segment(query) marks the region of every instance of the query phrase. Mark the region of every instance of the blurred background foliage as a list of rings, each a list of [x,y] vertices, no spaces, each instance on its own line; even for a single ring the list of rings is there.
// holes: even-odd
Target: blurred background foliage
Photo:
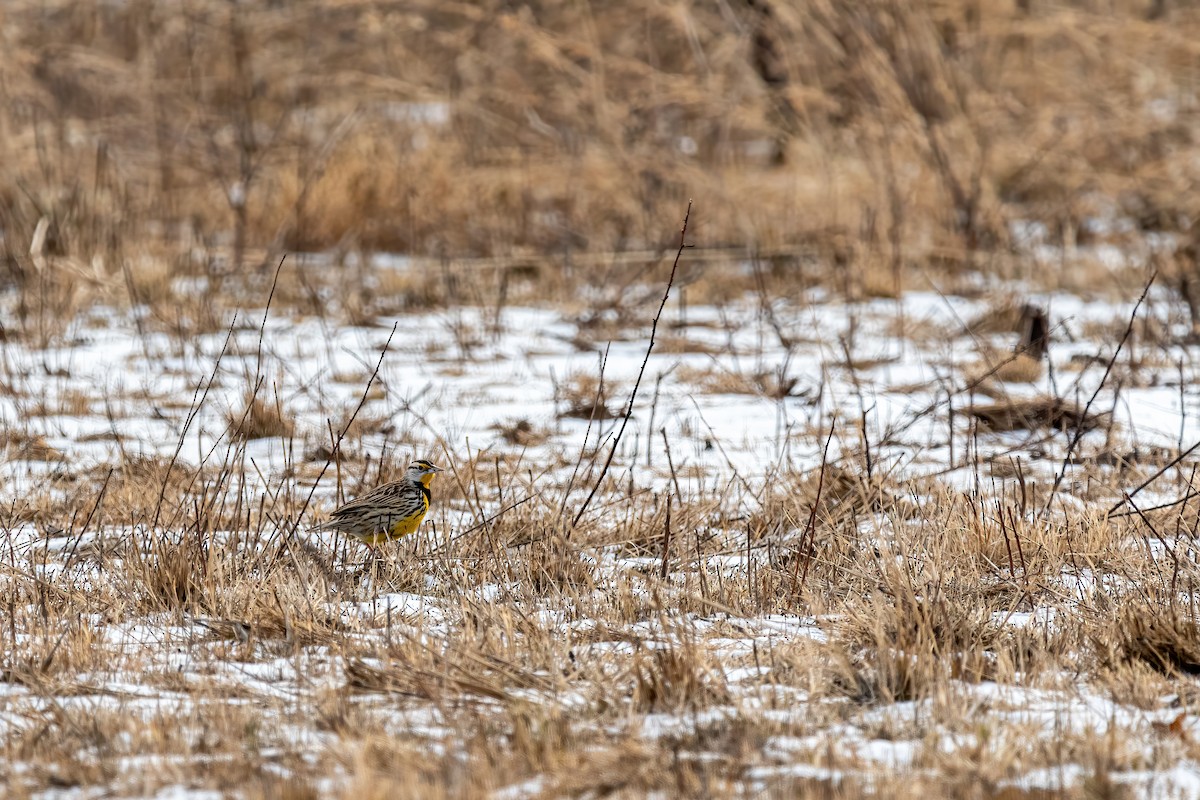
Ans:
[[[1070,247],[1163,231],[1191,241],[1197,206],[1200,8],[1167,0],[920,0],[906,4],[887,0],[637,0],[462,3],[442,0],[245,0],[12,0],[0,9],[0,257],[17,280],[43,259],[72,258],[89,277],[111,274],[134,254],[189,259],[200,249],[232,271],[269,262],[281,250],[363,251],[453,257],[651,250],[672,244],[686,200],[696,198],[695,241],[750,254],[818,250],[835,269],[871,262],[896,270],[912,264],[993,268],[1028,242]]]

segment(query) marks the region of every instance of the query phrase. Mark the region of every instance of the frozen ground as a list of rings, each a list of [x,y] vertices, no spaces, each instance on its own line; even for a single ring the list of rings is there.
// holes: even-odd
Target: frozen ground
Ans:
[[[77,464],[104,464],[123,454],[179,454],[193,464],[204,461],[229,432],[229,414],[241,412],[253,387],[298,422],[294,442],[255,439],[246,450],[272,484],[287,466],[289,445],[328,443],[330,420],[336,425],[356,407],[385,344],[392,339],[363,413],[391,422],[389,437],[366,442],[401,459],[504,449],[500,429],[525,419],[547,441],[527,448],[525,457],[540,465],[576,455],[584,441],[606,440],[617,426],[613,419],[564,416],[576,377],[603,375],[605,406],[613,417],[621,414],[646,352],[648,326],[616,329],[610,341],[549,310],[508,309],[500,313],[466,309],[405,317],[370,328],[334,327],[325,320],[272,318],[260,335],[261,310],[242,313],[231,328],[182,342],[164,333],[135,334],[130,321],[102,311],[78,321],[63,346],[31,351],[11,343],[4,348],[7,389],[0,411],[7,426],[38,435]],[[667,466],[661,432],[665,429],[679,469],[715,476],[735,470],[749,479],[791,465],[803,470],[819,465],[825,431],[833,414],[848,428],[866,416],[866,436],[885,462],[938,470],[965,468],[962,454],[949,464],[951,437],[968,436],[972,421],[961,413],[951,422],[948,406],[966,406],[974,395],[963,387],[1008,357],[1015,335],[970,335],[965,324],[997,304],[996,295],[980,301],[911,292],[901,305],[887,299],[854,306],[829,301],[815,291],[810,305],[774,312],[789,345],[783,346],[759,307],[688,308],[685,328],[669,306],[619,453],[624,470],[646,462],[645,476],[665,477]],[[1136,382],[1097,396],[1094,411],[1113,413],[1117,431],[1130,446],[1175,448],[1200,439],[1200,395],[1189,388],[1195,348],[1182,344],[1157,349],[1146,364],[1135,340]],[[1055,296],[1027,298],[1049,308],[1056,325],[1051,367],[1032,382],[1003,384],[1009,398],[1052,394],[1085,404],[1100,381],[1132,306]],[[40,466],[10,458],[5,473],[17,486]],[[981,441],[981,447],[1020,454],[1027,436]],[[184,429],[197,394],[208,395],[196,418]],[[1108,326],[1108,341],[1090,336],[1089,326]],[[82,401],[85,413],[59,413]]]
[[[817,291],[792,303],[667,309],[608,479],[583,518],[589,532],[567,542],[587,591],[496,566],[531,558],[519,534],[464,555],[459,540],[525,497],[529,523],[572,516],[596,480],[646,353],[649,316],[580,321],[547,309],[458,309],[351,327],[281,312],[243,312],[229,328],[184,341],[103,309],[79,317],[60,344],[43,349],[4,343],[0,416],[7,434],[0,480],[8,519],[3,551],[5,682],[0,684],[0,726],[7,744],[2,777],[11,791],[45,797],[278,795],[290,780],[317,794],[349,794],[380,772],[382,741],[397,765],[432,759],[447,793],[502,798],[582,793],[607,773],[582,757],[528,757],[476,780],[453,776],[446,763],[478,764],[482,737],[506,752],[535,752],[543,736],[563,746],[653,765],[660,750],[719,780],[710,791],[736,796],[816,790],[886,796],[912,781],[987,787],[983,797],[1085,792],[1098,785],[1140,797],[1200,797],[1200,735],[1189,678],[1167,679],[1139,698],[1065,664],[1016,667],[908,697],[831,692],[797,664],[828,661],[845,611],[785,597],[754,603],[757,570],[773,570],[779,585],[801,573],[771,553],[803,546],[806,505],[750,542],[749,521],[766,513],[776,487],[810,485],[825,463],[900,486],[917,509],[957,489],[990,502],[1036,485],[1020,524],[1034,527],[1073,434],[1036,426],[996,434],[980,428],[970,406],[1055,395],[1111,418],[1079,440],[1058,494],[1071,514],[1107,509],[1200,436],[1194,352],[1165,298],[1153,293],[1111,368],[1134,305],[1063,295],[1023,298],[1048,307],[1053,328],[1049,368],[1023,383],[982,377],[1010,355],[1016,334],[967,329],[1002,305],[1003,291],[971,299],[913,292],[902,298],[847,305]],[[450,467],[423,532],[374,565],[343,542],[305,533],[333,505],[339,476],[347,497],[416,456]],[[145,456],[227,476],[207,485],[237,498],[238,514],[183,511],[179,529],[149,511],[127,514],[93,484],[73,515],[53,516],[90,475]],[[985,608],[992,630],[1061,637],[1110,585],[1139,583],[1097,554],[1090,564],[1046,573],[1017,600]],[[194,532],[207,538],[197,552],[217,565],[171,602],[134,600],[130,583]],[[679,520],[678,551],[667,569],[658,541],[635,545],[608,530],[635,531],[646,498],[672,495],[676,504],[712,503],[713,510]],[[900,547],[899,517],[865,507],[854,522],[877,561],[891,552],[915,574],[938,569],[936,560]],[[296,613],[247,589],[274,569],[269,548],[295,559],[306,609]],[[295,425],[289,433],[246,439],[230,435],[255,390],[262,401]],[[1190,576],[1191,538],[1119,542]],[[1137,493],[1143,509],[1184,495],[1190,460]],[[327,466],[333,442],[365,395],[357,420],[371,422],[344,438],[341,465]],[[1122,477],[1103,459],[1138,452],[1138,465]],[[1018,584],[1011,548],[991,569]],[[329,557],[320,585],[300,562]],[[255,788],[239,787],[232,764],[247,765]],[[645,776],[612,789],[636,793]]]

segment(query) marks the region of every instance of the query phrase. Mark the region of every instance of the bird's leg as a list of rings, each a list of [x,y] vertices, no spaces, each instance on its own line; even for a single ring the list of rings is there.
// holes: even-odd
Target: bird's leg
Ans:
[[[368,560],[373,561],[376,565],[380,565],[386,563],[386,558],[383,551],[373,543],[366,543],[369,553]]]
[[[365,570],[372,561],[378,561],[378,551],[372,543],[368,541],[359,539],[359,541],[364,545],[368,553],[361,563],[360,568]]]

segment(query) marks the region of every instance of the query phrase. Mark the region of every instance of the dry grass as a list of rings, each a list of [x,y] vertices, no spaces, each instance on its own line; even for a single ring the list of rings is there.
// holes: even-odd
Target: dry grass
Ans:
[[[448,551],[399,546],[384,562],[362,564],[273,532],[272,515],[257,507],[220,512],[213,499],[233,487],[192,479],[192,468],[132,460],[109,475],[103,525],[144,524],[151,510],[130,498],[163,494],[168,532],[134,532],[123,545],[50,551],[48,561],[90,565],[92,588],[81,592],[67,568],[48,580],[6,569],[4,597],[20,639],[5,638],[5,681],[33,697],[56,698],[60,711],[6,739],[7,757],[39,766],[21,778],[22,792],[57,785],[107,785],[147,791],[181,782],[196,787],[260,786],[264,796],[308,796],[330,774],[341,775],[338,792],[390,785],[403,796],[478,795],[535,778],[546,796],[605,788],[623,796],[658,791],[737,797],[750,773],[787,764],[765,754],[808,735],[821,742],[788,758],[871,775],[872,764],[832,753],[843,744],[820,733],[850,715],[876,740],[921,740],[919,762],[961,790],[993,797],[997,780],[1068,760],[1094,765],[1096,780],[1142,763],[1121,753],[1133,731],[1040,745],[984,745],[947,753],[937,731],[962,738],[978,725],[969,687],[984,683],[1017,691],[1059,692],[1068,673],[1096,692],[1119,684],[1123,700],[1154,710],[1165,692],[1180,691],[1197,658],[1195,625],[1185,608],[1162,618],[1167,599],[1139,595],[1132,587],[1193,580],[1197,566],[1145,559],[1128,541],[1151,534],[1136,516],[1109,521],[1073,506],[1045,521],[1017,512],[1004,498],[937,492],[899,475],[870,479],[854,461],[809,472],[778,474],[716,496],[698,486],[672,504],[670,552],[663,558],[666,507],[658,495],[605,490],[621,502],[568,531],[559,510],[560,482],[541,482],[538,497],[459,537]],[[133,670],[187,711],[132,723],[105,710],[84,721],[69,700],[109,703],[106,678]],[[482,459],[457,463],[438,494],[443,505],[466,504],[522,479],[520,460]],[[286,675],[294,668],[320,680],[311,708],[295,709],[240,673]],[[171,648],[128,647],[128,631],[160,618],[194,666],[181,675],[169,668]],[[1131,587],[1119,599],[1068,590],[1080,559]],[[758,627],[768,615],[814,616],[821,638],[810,641]],[[398,738],[380,711],[417,716],[436,710],[437,732]],[[873,729],[858,716],[884,713],[899,701],[929,708],[936,725],[880,716]],[[1076,623],[1035,630],[1006,624],[1012,614],[1050,609]],[[176,765],[155,775],[135,775],[119,765],[134,755]],[[423,593],[427,609],[395,609],[379,600],[394,591]],[[775,791],[826,791],[782,774],[762,780]],[[743,522],[723,512],[757,493],[762,510]],[[196,740],[221,767],[203,770],[194,759]],[[301,508],[301,496],[274,498],[276,509]],[[915,796],[923,780],[896,786],[896,796]],[[286,732],[310,725],[319,746]],[[365,614],[330,613],[330,604],[368,609]],[[902,500],[915,492],[929,498],[917,510]],[[747,641],[737,656],[717,642]],[[793,537],[812,522],[810,544]],[[787,716],[751,711],[763,702]],[[739,568],[721,566],[733,552]]]
[[[999,365],[992,373],[997,380],[1005,382],[1024,383],[1036,383],[1045,373],[1045,366],[1041,361],[1023,353],[1016,355],[1010,359],[996,360]]]
[[[295,431],[295,422],[282,406],[278,396],[273,402],[255,394],[247,396],[245,408],[238,410],[231,410],[228,419],[233,436],[244,439],[255,439],[273,437],[291,438]]]
[[[999,403],[972,406],[968,412],[990,431],[1036,430],[1048,428],[1063,431],[1078,429],[1089,430],[1106,425],[1105,417],[1099,414],[1085,413],[1083,408],[1054,397],[1042,397],[1027,399],[1014,399]]]
[[[690,196],[706,199],[692,225],[697,241],[761,259],[760,280],[808,283],[816,275],[854,297],[891,297],[913,283],[913,269],[976,267],[1004,277],[1088,283],[1083,270],[1044,270],[1009,256],[1011,222],[1042,224],[1048,241],[1073,247],[1121,235],[1089,221],[1123,214],[1147,231],[1187,233],[1193,142],[1186,98],[1199,16],[1183,6],[1148,20],[1142,3],[1124,2],[1087,10],[1016,5],[852,3],[834,0],[803,8],[768,2],[662,8],[637,0],[622,0],[594,18],[571,4],[545,3],[522,13],[502,8],[373,2],[311,5],[229,4],[204,0],[178,15],[172,7],[17,2],[6,7],[0,199],[4,260],[22,297],[18,329],[47,332],[95,295],[149,305],[163,324],[211,325],[227,288],[268,272],[279,249],[331,251],[340,280],[337,304],[358,320],[448,301],[503,305],[524,295],[611,284],[620,255],[670,245],[670,220]],[[365,263],[379,250],[430,258],[419,281],[385,271],[363,286]],[[724,271],[690,276],[698,303],[756,286]],[[279,300],[327,305],[306,285],[292,283]],[[207,305],[195,305],[176,278],[199,277]],[[455,258],[495,257],[465,278],[454,271]],[[1171,273],[1184,296],[1189,262]],[[182,301],[188,314],[166,313]]]
[[[0,10],[0,303],[0,451],[5,469],[0,517],[0,760],[9,797],[91,788],[143,797],[182,787],[256,797],[743,796],[1121,797],[1132,774],[1200,761],[1193,728],[1200,640],[1194,603],[1197,514],[1188,452],[1126,444],[1113,420],[1122,387],[1167,386],[1187,408],[1189,363],[1175,345],[1197,330],[1194,71],[1200,12],[1177,3],[754,2],[473,3],[80,3],[15,1]],[[645,342],[680,209],[699,198],[670,307],[678,327],[660,329],[656,352],[675,359],[669,370],[644,376],[638,414],[672,389],[769,401],[783,422],[753,471],[696,463],[725,447],[696,408],[630,433],[609,472],[602,468],[633,382],[599,367],[554,375],[553,412],[542,420],[518,407],[485,446],[432,425],[420,412],[498,342],[552,307],[574,332],[551,344],[602,354]],[[424,534],[368,557],[345,541],[305,531],[333,502],[398,476],[412,454],[446,465]],[[1126,318],[1047,319],[1011,297],[1064,287],[1129,299],[1145,284],[1144,256],[1180,307],[1136,323],[1118,359]],[[876,407],[899,351],[967,337],[984,365],[938,361],[930,407]],[[301,356],[257,329],[264,318],[359,328],[328,374],[301,386],[287,367]],[[886,353],[859,348],[865,314],[931,288],[984,306],[954,329],[897,313],[886,320]],[[88,387],[71,374],[72,357],[121,329],[155,379]],[[1086,407],[1041,349],[1095,341],[1071,370],[1109,376],[1103,407]],[[196,412],[224,382],[236,393],[210,430],[196,431]],[[428,310],[439,337],[387,337],[394,321]],[[1061,790],[1022,789],[1025,776],[1080,769]],[[383,350],[411,368],[390,382],[372,371]],[[140,441],[115,433],[123,416],[145,422]],[[1006,397],[1004,383],[1037,383],[1036,396]],[[587,427],[586,441],[563,448],[561,430]],[[1175,236],[1173,252],[1155,254],[1152,233]],[[1098,245],[1116,245],[1130,262],[1118,268]],[[856,396],[831,399],[833,372]],[[1061,248],[1053,270],[1036,243]],[[298,345],[333,351],[331,334]]]
[[[558,416],[578,418],[585,420],[607,420],[619,416],[618,412],[610,406],[610,399],[615,392],[610,380],[606,383],[603,376],[586,373],[577,373],[568,376],[557,390],[562,406]]]

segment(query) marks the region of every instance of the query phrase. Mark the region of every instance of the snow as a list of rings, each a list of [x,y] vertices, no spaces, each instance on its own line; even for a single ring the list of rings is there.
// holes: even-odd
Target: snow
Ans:
[[[42,436],[77,470],[114,463],[129,452],[214,464],[229,456],[228,415],[238,413],[255,378],[299,425],[293,441],[263,438],[245,444],[247,496],[270,495],[285,484],[306,494],[315,476],[297,471],[298,452],[329,441],[329,429],[356,407],[394,323],[396,331],[363,413],[390,422],[391,430],[346,445],[395,462],[422,455],[448,465],[507,450],[498,428],[521,419],[548,433],[546,442],[525,447],[519,457],[545,475],[566,478],[581,447],[612,442],[616,421],[560,418],[562,388],[574,374],[595,375],[601,350],[610,408],[621,409],[643,363],[646,330],[581,350],[571,343],[588,332],[561,312],[531,307],[413,314],[367,327],[331,327],[327,321],[271,315],[260,333],[261,310],[244,312],[230,334],[220,330],[184,342],[154,331],[142,336],[120,315],[95,317],[103,326],[77,330],[71,343],[39,350],[14,341],[3,346],[14,392],[0,396],[0,421],[6,429]],[[810,292],[804,308],[781,304],[775,310],[800,343],[789,349],[772,339],[754,303],[724,309],[688,308],[689,326],[672,332],[715,351],[652,354],[613,473],[650,491],[669,491],[674,483],[714,496],[740,480],[761,482],[782,467],[816,470],[824,457],[819,431],[863,416],[878,468],[937,476],[941,486],[971,489],[980,476],[966,459],[971,428],[963,413],[951,421],[940,404],[952,384],[981,360],[977,342],[959,332],[964,320],[989,308],[986,300],[949,299],[934,291],[849,306]],[[868,710],[771,683],[778,667],[759,655],[782,643],[829,644],[829,618],[682,613],[638,620],[613,639],[591,640],[600,625],[560,608],[521,609],[576,648],[581,661],[702,642],[730,699],[699,710],[634,714],[620,727],[647,741],[683,738],[745,718],[778,725],[744,778],[750,788],[781,777],[838,781],[916,770],[929,747],[951,752],[985,745],[976,733],[939,727],[931,702],[902,702]],[[342,685],[340,653],[318,645],[280,655],[251,638],[217,637],[206,620],[148,613],[132,619],[87,619],[99,640],[138,660],[137,672],[118,662],[107,672],[74,674],[79,694],[59,699],[63,706],[146,714],[193,710],[222,692],[254,708],[293,708]],[[954,691],[977,708],[977,725],[1025,730],[1034,739],[1121,731],[1146,741],[1151,722],[1169,723],[1174,710],[1148,711],[1124,705],[1067,679],[1065,689],[994,683],[954,683]],[[462,586],[449,601],[433,575],[423,575],[404,591],[385,589],[366,599],[334,596],[314,600],[362,641],[436,643],[461,616],[460,600],[486,604],[503,599],[503,585]],[[1200,392],[1177,376],[1193,349],[1180,345],[1159,354],[1159,366],[1142,368],[1139,382],[1099,394],[1095,410],[1112,411],[1123,443],[1171,449],[1200,439]],[[148,541],[150,530],[97,527],[85,532],[46,531],[26,522],[10,529],[1,554],[16,575],[61,582],[67,553],[104,541]],[[1053,348],[1052,368],[1032,384],[1006,386],[1012,397],[1053,393],[1087,400],[1100,384],[1103,365],[1078,366],[1075,356],[1111,355],[1114,343],[1079,339]],[[783,363],[798,383],[788,398],[708,393],[679,377],[681,366],[726,376],[771,372]],[[1200,762],[1184,760],[1164,769],[1114,771],[1110,778],[1144,797],[1200,797]],[[386,728],[443,749],[455,733],[441,708],[404,707],[364,700]],[[423,544],[453,549],[453,536],[515,499],[507,496],[435,506]],[[1065,436],[1046,443],[1017,432],[981,440],[986,455],[1013,449],[1032,478],[1047,480],[1060,468]],[[1038,298],[1068,330],[1127,319],[1133,304],[1056,294]],[[0,683],[0,731],[27,730],[48,704],[17,683]],[[11,505],[56,472],[53,462],[16,458],[0,465],[4,502]],[[580,554],[596,569],[598,592],[625,572],[654,573],[660,558],[598,550]],[[1067,763],[1027,771],[1004,784],[1023,789],[1064,790],[1089,778],[1089,767]],[[1037,608],[992,615],[1001,628],[1053,631],[1071,623],[1058,608]],[[1084,566],[1049,579],[1077,600],[1114,586],[1114,576]],[[581,692],[506,689],[514,701],[580,712],[591,702]],[[732,536],[726,553],[704,561],[709,581],[742,574],[752,558]],[[913,324],[934,327],[927,347],[889,333],[900,312]],[[548,790],[541,776],[497,788],[490,797],[505,800]],[[329,471],[315,489],[310,517],[335,502],[334,477]],[[842,703],[844,720],[807,729],[806,713]],[[319,748],[335,737],[297,724],[287,738]],[[100,569],[72,563],[74,586],[101,586]],[[178,784],[156,791],[155,798],[219,797]],[[440,125],[439,110],[412,105],[401,110],[418,122]],[[860,444],[841,436],[829,447],[832,460]],[[876,364],[850,370],[837,343],[845,336],[852,359]],[[326,552],[334,539],[300,531],[297,536]],[[804,521],[795,520],[778,541],[795,543]],[[743,493],[737,513],[759,510],[752,493]],[[79,394],[91,400],[89,413],[70,412]],[[1164,541],[1154,541],[1152,557],[1170,559]],[[1030,226],[1017,232],[1031,242],[1046,234]],[[87,792],[62,790],[41,796],[85,797]],[[173,692],[163,688],[163,676],[179,676]],[[885,537],[884,524],[868,519],[870,530]],[[893,739],[878,736],[880,728],[904,732]],[[1011,348],[1011,336],[986,343]],[[35,401],[50,413],[30,414]]]

